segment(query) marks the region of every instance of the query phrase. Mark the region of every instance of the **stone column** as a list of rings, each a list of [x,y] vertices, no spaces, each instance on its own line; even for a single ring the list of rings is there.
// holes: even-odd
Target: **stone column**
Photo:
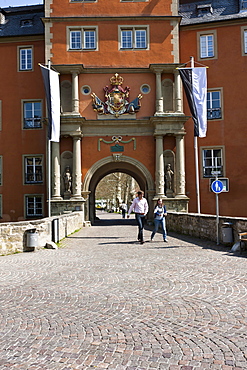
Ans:
[[[161,76],[161,72],[155,72],[156,74],[156,115],[158,115],[163,114],[163,102],[162,89]]]
[[[79,136],[74,136],[73,139],[73,167],[72,186],[72,199],[80,199],[82,198],[81,193],[81,145],[81,137]]]
[[[161,198],[160,197],[164,198],[165,197],[164,190],[164,183],[165,185],[164,176],[164,164],[163,145],[163,137],[163,135],[156,136],[156,172],[155,176],[156,180],[156,193],[155,197]]]
[[[79,78],[78,73],[74,72],[72,74],[72,112],[78,114],[79,114],[79,91],[78,93]]]
[[[181,198],[186,197],[185,192],[185,164],[184,139],[184,135],[180,134],[182,135],[176,135],[176,181],[177,185],[176,190],[176,198]]]
[[[60,146],[59,142],[52,142],[52,195],[51,193],[52,199],[62,199],[60,195],[60,177],[61,179],[60,170]]]
[[[175,111],[181,113],[182,113],[182,93],[181,78],[179,73],[177,70],[174,72],[175,82]]]

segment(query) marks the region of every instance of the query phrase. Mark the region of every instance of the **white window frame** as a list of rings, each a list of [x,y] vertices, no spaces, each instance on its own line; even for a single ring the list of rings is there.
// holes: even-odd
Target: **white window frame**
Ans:
[[[0,132],[2,129],[2,100],[0,100]]]
[[[76,3],[80,2],[78,3],[87,2],[92,3],[93,2],[97,2],[97,0],[70,0],[71,3]]]
[[[247,11],[247,1],[245,0],[239,0],[240,4],[240,12],[242,12]]]
[[[150,0],[119,0],[122,2],[147,2]]]
[[[214,57],[214,35],[212,34],[208,34],[210,35],[201,35],[200,38],[200,55],[201,59],[204,58],[210,58]]]
[[[122,26],[118,26],[119,44],[119,50],[149,50],[149,26],[147,25],[120,25]],[[145,31],[145,47],[138,47],[137,44],[137,32],[139,31]],[[126,31],[130,31],[131,33],[131,46],[129,47],[123,47],[123,32]]]
[[[43,195],[41,194],[25,194],[24,198],[25,210],[25,218],[33,218],[35,217],[42,218],[44,213],[44,204]],[[31,209],[30,207],[30,211],[28,206],[29,204],[29,202],[28,201],[32,199],[34,199],[33,205],[34,203],[33,212],[32,214]],[[41,208],[39,208],[38,207],[41,203]],[[36,212],[39,210],[38,209],[42,211],[40,212]]]
[[[23,129],[38,129],[42,128],[42,110],[43,112],[42,105],[42,101],[41,99],[37,100],[35,99],[33,100],[22,100],[22,113],[23,125]],[[26,104],[32,104],[32,117],[26,117]],[[36,116],[35,118],[35,103],[40,103],[40,117]],[[30,121],[29,122],[29,124],[26,123],[26,120]]]
[[[2,158],[4,157],[0,156],[0,186],[2,186],[2,173],[3,175],[2,166],[3,161]]]
[[[217,45],[217,31],[215,30],[211,30],[207,31],[201,31],[197,33],[198,51],[198,58],[199,60],[212,59],[216,59],[218,58]],[[212,54],[210,53],[209,38],[210,37],[212,37],[212,47],[213,49]],[[204,52],[203,47],[204,45],[206,49]]]
[[[213,178],[214,176],[211,171],[220,171],[220,172],[217,177],[224,177],[225,173],[224,148],[223,146],[217,146],[213,147],[201,147],[202,168],[202,177],[205,178]],[[206,152],[206,151],[210,151],[211,155],[207,157],[205,156]],[[220,151],[220,156],[216,156],[216,151]]]
[[[247,56],[247,28],[246,26],[242,26],[244,27],[241,27],[241,36],[242,52],[242,56]]]
[[[24,166],[24,184],[27,185],[43,184],[44,174],[43,155],[37,155],[25,155],[23,156]],[[40,161],[40,163],[37,162]]]
[[[33,46],[19,46],[18,49],[18,71],[22,72],[29,71],[33,71]],[[26,51],[31,51],[31,64],[29,68],[28,66],[28,58],[26,54],[25,57],[25,68],[22,68],[22,53],[23,51],[28,52]]]
[[[207,120],[222,120],[223,118],[223,89],[221,88],[216,88],[212,89],[208,89],[207,92]],[[213,94],[215,93],[219,93],[219,103],[220,101],[219,107],[214,107],[214,102],[213,104],[214,99]],[[210,97],[209,95],[210,93]],[[209,100],[208,98],[209,96]]]
[[[98,50],[98,26],[86,26],[78,27],[74,26],[72,27],[67,27],[67,47],[68,51],[93,51]],[[86,47],[86,34],[89,30],[94,32],[94,46],[92,47]],[[77,31],[79,35],[80,33],[80,47],[72,48],[72,33]]]

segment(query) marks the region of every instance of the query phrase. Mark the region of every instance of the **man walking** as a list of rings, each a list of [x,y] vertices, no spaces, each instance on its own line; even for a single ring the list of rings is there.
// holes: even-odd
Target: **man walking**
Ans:
[[[129,218],[132,211],[134,210],[135,214],[136,221],[138,226],[138,239],[141,243],[142,244],[144,243],[143,234],[144,223],[145,217],[148,212],[148,204],[147,200],[143,196],[143,191],[139,191],[137,192],[137,196],[133,201],[133,202],[130,207],[128,213],[127,218]]]

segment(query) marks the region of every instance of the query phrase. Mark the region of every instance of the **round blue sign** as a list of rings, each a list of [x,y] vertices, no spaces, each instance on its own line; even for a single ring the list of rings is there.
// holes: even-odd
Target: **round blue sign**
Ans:
[[[220,193],[222,192],[224,187],[223,183],[219,180],[216,180],[212,182],[211,187],[212,191],[215,193]]]

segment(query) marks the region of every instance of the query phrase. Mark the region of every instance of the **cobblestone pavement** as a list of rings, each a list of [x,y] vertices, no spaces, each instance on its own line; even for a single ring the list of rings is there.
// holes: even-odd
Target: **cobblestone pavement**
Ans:
[[[59,250],[45,250],[0,257],[0,369],[42,370],[95,369],[133,370],[164,369],[176,370],[213,369],[247,369],[247,256],[232,255],[227,248],[196,239],[191,239],[168,233],[169,243],[163,243],[161,233],[157,234],[151,244],[149,230],[143,231],[147,241],[143,246],[136,241],[137,228],[133,220],[122,220],[120,215],[114,216],[101,212],[100,217],[106,221],[97,221],[95,226],[85,228],[67,238]],[[118,217],[117,224],[111,222],[111,217]]]

